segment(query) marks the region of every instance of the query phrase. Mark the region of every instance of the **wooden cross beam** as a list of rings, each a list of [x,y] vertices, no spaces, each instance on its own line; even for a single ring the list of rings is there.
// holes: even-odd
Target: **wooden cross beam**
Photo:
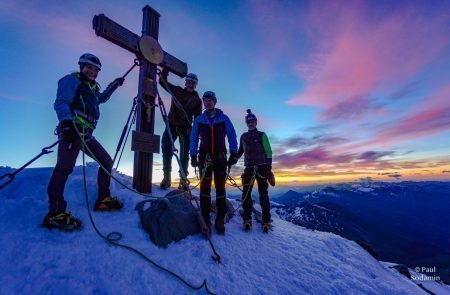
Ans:
[[[138,98],[146,103],[137,105],[136,129],[132,135],[132,149],[134,152],[134,162],[133,185],[136,190],[142,193],[152,193],[152,181],[153,153],[159,153],[160,141],[159,135],[154,135],[155,111],[155,102],[154,83],[153,78],[156,78],[156,65],[151,63],[144,59],[140,69],[138,94]],[[158,40],[160,14],[148,5],[143,8],[143,16],[142,35],[141,37],[113,21],[103,14],[96,15],[93,19],[93,28],[97,36],[102,37],[142,58],[142,55],[139,49],[139,42],[142,36],[150,36],[156,40]],[[181,77],[185,77],[187,73],[187,64],[166,52],[164,52],[164,56],[160,66]]]

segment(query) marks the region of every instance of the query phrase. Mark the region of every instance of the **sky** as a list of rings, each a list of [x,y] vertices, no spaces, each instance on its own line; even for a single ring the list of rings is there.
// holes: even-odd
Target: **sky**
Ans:
[[[148,4],[160,13],[159,41],[163,49],[187,63],[189,71],[197,74],[199,78],[197,89],[201,95],[206,90],[214,90],[218,98],[217,106],[231,118],[239,137],[246,129],[244,118],[248,107],[258,116],[258,128],[269,136],[274,153],[273,166],[279,184],[300,184],[351,181],[363,178],[385,181],[418,180],[450,180],[450,34],[450,1],[162,1],[17,1],[5,0],[0,5],[0,40],[1,44],[0,89],[0,166],[20,167],[57,139],[53,131],[58,122],[53,107],[58,79],[78,69],[77,61],[80,55],[88,51],[99,56],[103,65],[97,81],[104,87],[115,78],[124,74],[133,63],[133,54],[95,35],[91,25],[93,16],[102,13],[137,34],[141,34],[142,8]],[[134,70],[109,101],[101,107],[101,117],[94,135],[113,156],[118,140],[137,92],[138,71]],[[122,172],[132,175],[133,155],[129,140],[119,167]],[[31,167],[53,167],[56,161],[56,152],[38,159]],[[161,154],[155,154],[153,181],[158,182],[162,179]],[[164,125],[157,109],[155,133],[162,136]],[[168,81],[183,87],[184,80],[171,74]],[[168,110],[171,96],[160,88]],[[241,162],[231,172],[237,176],[242,172]]]

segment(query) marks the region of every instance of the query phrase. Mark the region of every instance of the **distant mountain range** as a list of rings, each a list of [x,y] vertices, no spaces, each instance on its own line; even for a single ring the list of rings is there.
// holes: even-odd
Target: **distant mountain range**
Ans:
[[[406,264],[411,268],[425,266],[436,267],[437,273],[446,283],[450,284],[450,182],[402,182],[396,183],[369,182],[365,183],[347,183],[328,186],[309,192],[298,192],[291,190],[272,199],[272,210],[283,219],[313,230],[331,232],[355,241],[372,249],[380,260]]]

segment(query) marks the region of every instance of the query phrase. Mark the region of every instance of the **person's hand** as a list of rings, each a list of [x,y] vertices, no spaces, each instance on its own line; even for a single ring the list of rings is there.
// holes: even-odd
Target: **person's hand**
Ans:
[[[232,152],[230,155],[229,159],[228,160],[227,165],[230,167],[234,165],[238,162],[238,158],[237,153]]]
[[[276,182],[274,173],[272,171],[272,166],[268,165],[267,168],[267,179],[269,183],[271,186],[275,186]]]
[[[191,166],[194,167],[194,168],[199,166],[197,155],[191,155]]]
[[[65,120],[60,122],[60,135],[63,139],[65,141],[71,143],[76,141],[79,137],[77,131],[74,126],[74,123],[70,120]]]
[[[169,74],[169,71],[167,69],[163,68],[161,72],[161,78],[165,79],[166,81]]]
[[[125,78],[121,77],[117,78],[113,81],[113,84],[118,84],[118,86],[122,86],[125,80]]]

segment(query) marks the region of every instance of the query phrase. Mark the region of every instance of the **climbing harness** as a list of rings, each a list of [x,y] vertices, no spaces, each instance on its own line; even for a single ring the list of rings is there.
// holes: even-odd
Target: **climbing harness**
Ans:
[[[10,179],[4,183],[0,186],[0,189],[2,189],[14,180],[16,175],[36,160],[42,156],[46,154],[52,153],[54,151],[49,150],[59,143],[62,140],[60,139],[47,147],[44,147],[40,153],[28,162],[21,167],[16,170],[12,173],[7,173],[1,176],[0,177],[0,181],[6,177]]]
[[[95,118],[86,114],[83,112],[78,110],[74,110],[73,122],[75,124],[82,127],[85,130],[90,130],[88,129],[94,130],[96,126],[97,122]]]

